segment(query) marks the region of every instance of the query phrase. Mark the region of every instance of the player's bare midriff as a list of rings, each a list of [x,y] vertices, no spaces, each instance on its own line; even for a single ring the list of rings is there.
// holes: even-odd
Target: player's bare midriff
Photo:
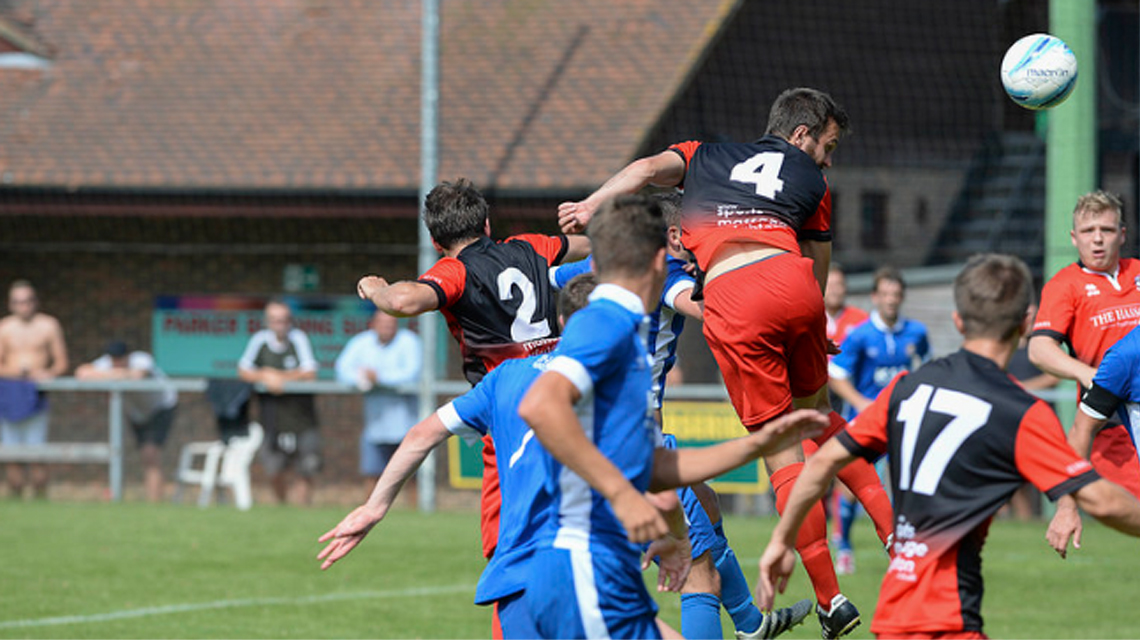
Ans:
[[[744,241],[746,242],[726,242],[718,248],[705,275],[705,286],[718,276],[727,272],[759,261],[778,254],[786,253],[786,250],[762,243]]]

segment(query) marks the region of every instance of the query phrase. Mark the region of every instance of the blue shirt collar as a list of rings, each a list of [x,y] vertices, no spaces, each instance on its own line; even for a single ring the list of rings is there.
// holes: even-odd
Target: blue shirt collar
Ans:
[[[644,316],[646,313],[645,307],[640,297],[631,291],[615,284],[609,283],[603,283],[596,286],[594,290],[589,297],[590,301],[601,299],[612,301],[635,315]]]
[[[877,310],[873,310],[870,315],[870,319],[874,326],[882,332],[888,334],[898,334],[903,330],[906,320],[900,315],[897,319],[893,327],[886,324]]]

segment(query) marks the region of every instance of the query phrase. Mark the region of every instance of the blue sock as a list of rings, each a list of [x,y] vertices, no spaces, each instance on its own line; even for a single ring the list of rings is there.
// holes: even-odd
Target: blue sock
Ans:
[[[686,593],[681,595],[681,634],[687,639],[698,639],[723,638],[723,633],[720,618],[720,602],[715,595],[708,593]]]
[[[713,525],[714,537],[714,541],[710,549],[711,558],[715,564],[719,563],[724,554],[729,549],[728,542],[723,530],[723,521],[719,521]]]
[[[725,551],[716,562],[716,566],[721,578],[721,601],[732,619],[736,630],[749,633],[758,629],[764,617],[754,604],[751,590],[738,563],[736,556],[731,547],[726,547]]]
[[[841,550],[848,551],[852,551],[851,538],[851,529],[854,521],[857,515],[858,503],[853,500],[848,500],[845,496],[841,496],[839,502],[839,513],[841,528],[841,535],[838,547]]]

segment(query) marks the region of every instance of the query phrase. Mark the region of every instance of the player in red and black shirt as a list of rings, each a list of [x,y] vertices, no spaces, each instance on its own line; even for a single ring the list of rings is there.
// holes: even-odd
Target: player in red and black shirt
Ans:
[[[980,553],[992,517],[1025,480],[1031,482],[1053,500],[1069,495],[1101,521],[1130,535],[1140,536],[1140,503],[1118,486],[1104,480],[1067,444],[1061,425],[1048,405],[1029,393],[1004,371],[1030,321],[1026,314],[1033,284],[1027,267],[1016,257],[990,254],[973,257],[955,280],[955,325],[965,338],[961,350],[910,373],[899,374],[867,409],[809,459],[761,561],[761,606],[771,606],[775,592],[783,589],[795,564],[791,547],[808,508],[821,497],[838,469],[856,459],[890,454],[895,517],[892,560],[883,582],[871,630],[880,637],[981,638],[982,634]]]
[[[751,143],[682,142],[628,165],[583,201],[562,203],[558,216],[564,232],[583,227],[601,203],[620,193],[634,193],[650,185],[683,188],[682,244],[692,253],[703,276],[704,334],[723,376],[728,395],[745,428],[753,432],[793,408],[817,408],[831,415],[832,427],[819,439],[820,443],[847,423],[829,407],[826,322],[823,300],[831,254],[831,196],[822,169],[830,167],[832,154],[849,121],[846,112],[827,94],[807,87],[783,91],[771,108],[766,135]],[[840,592],[827,543],[825,515],[821,504],[811,515],[798,548],[814,588],[825,639],[843,636],[859,623],[858,611]],[[871,465],[864,464],[848,469],[840,480],[855,492],[881,531],[890,530],[890,503]],[[803,464],[804,451],[798,446],[765,459],[780,511],[791,487]]]
[[[1041,370],[1062,378],[1076,380],[1083,391],[1090,388],[1093,376],[1107,350],[1140,323],[1140,260],[1120,258],[1125,236],[1121,200],[1112,194],[1098,191],[1081,196],[1074,209],[1071,239],[1078,252],[1079,260],[1058,271],[1044,286],[1039,309],[1028,345],[1030,361]],[[1109,427],[1096,434],[1090,459],[1103,476],[1127,489],[1140,499],[1140,468],[1135,447],[1126,429],[1114,419]],[[1066,353],[1061,345],[1067,345],[1071,353]]]
[[[564,261],[580,260],[589,254],[589,240],[584,236],[548,236],[533,234],[514,236],[498,243],[490,239],[489,206],[480,192],[466,179],[438,184],[426,197],[423,219],[442,258],[417,280],[390,283],[378,276],[366,276],[358,282],[358,293],[381,310],[396,316],[412,316],[439,309],[444,315],[462,353],[464,376],[473,385],[503,360],[552,350],[558,339],[556,297],[549,280],[549,268]],[[489,438],[485,438],[481,528],[484,557],[492,556],[497,540],[500,501],[494,451]]]

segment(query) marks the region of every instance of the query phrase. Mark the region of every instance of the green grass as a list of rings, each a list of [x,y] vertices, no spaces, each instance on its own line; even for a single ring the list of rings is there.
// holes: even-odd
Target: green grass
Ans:
[[[395,510],[354,553],[326,573],[318,570],[316,538],[340,519],[346,510],[257,507],[247,514],[224,508],[201,510],[187,506],[131,504],[0,503],[0,548],[5,549],[0,571],[0,638],[346,638],[489,638],[489,612],[470,603],[482,563],[480,556],[475,512],[422,514]],[[998,521],[991,532],[983,563],[988,586],[983,612],[990,637],[1027,638],[1136,638],[1139,615],[1130,602],[1140,583],[1140,544],[1094,524],[1087,527],[1084,548],[1062,563],[1043,542],[1044,525]],[[856,525],[858,573],[840,578],[843,591],[863,610],[866,622],[850,637],[867,639],[880,577],[887,564],[865,520]],[[757,557],[775,520],[767,518],[729,518],[726,527],[750,583],[755,580]],[[668,593],[658,597],[664,619],[679,628],[679,598]],[[805,577],[799,568],[783,601],[811,596]],[[811,618],[786,637],[818,638],[818,624]]]

